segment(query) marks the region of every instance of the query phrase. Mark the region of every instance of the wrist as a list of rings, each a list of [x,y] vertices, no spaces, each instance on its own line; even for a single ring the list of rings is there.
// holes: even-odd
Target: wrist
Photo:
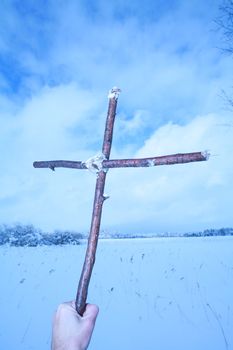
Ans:
[[[76,340],[72,341],[71,338],[68,343],[64,344],[60,344],[57,346],[52,346],[52,350],[87,350],[87,347],[84,347],[79,344],[78,345]]]

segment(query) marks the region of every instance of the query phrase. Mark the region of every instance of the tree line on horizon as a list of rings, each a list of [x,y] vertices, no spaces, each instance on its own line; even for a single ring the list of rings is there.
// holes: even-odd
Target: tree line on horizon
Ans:
[[[45,245],[47,246],[56,245],[77,245],[81,244],[82,240],[87,238],[86,234],[74,231],[66,230],[56,230],[50,233],[49,232],[45,232],[31,225],[16,224],[12,225],[4,224],[0,226],[0,245],[7,245],[17,247],[24,246],[33,247]],[[203,231],[196,232],[176,233],[171,233],[167,232],[158,234],[158,233],[145,234],[135,233],[131,234],[121,233],[110,233],[107,231],[101,232],[100,237],[108,239],[141,238],[171,237],[196,237],[219,236],[233,236],[233,228],[222,228],[218,229],[207,229]]]
[[[83,239],[83,234],[73,231],[65,230],[56,230],[50,233],[48,232],[43,232],[42,230],[35,227],[31,224],[27,225],[19,224],[10,225],[4,224],[0,226],[0,245],[7,244],[11,246],[28,246],[33,247],[43,245],[60,245],[71,244],[76,245],[80,244],[80,240]]]

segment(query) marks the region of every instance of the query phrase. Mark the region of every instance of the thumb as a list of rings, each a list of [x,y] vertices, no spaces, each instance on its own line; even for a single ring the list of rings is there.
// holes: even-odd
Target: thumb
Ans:
[[[94,323],[98,315],[99,311],[99,309],[97,305],[93,304],[87,304],[86,307],[85,311],[83,315],[83,318],[85,318],[93,321]]]

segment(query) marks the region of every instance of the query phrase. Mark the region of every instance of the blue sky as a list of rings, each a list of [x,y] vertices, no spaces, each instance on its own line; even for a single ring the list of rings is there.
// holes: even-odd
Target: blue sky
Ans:
[[[122,90],[119,101],[112,153],[112,157],[138,157],[160,155],[170,153],[209,150],[212,156],[208,162],[204,163],[145,169],[127,169],[113,170],[108,174],[106,190],[111,197],[104,205],[102,229],[109,231],[136,232],[186,231],[233,225],[231,204],[233,193],[231,182],[233,170],[231,150],[233,146],[233,112],[229,109],[221,95],[223,89],[230,94],[232,85],[232,58],[221,51],[223,43],[214,21],[218,14],[220,1],[142,1],[72,1],[3,1],[1,5],[0,50],[0,74],[1,168],[0,219],[2,223],[32,223],[46,230],[58,228],[88,231],[92,209],[95,175],[84,171],[58,170],[54,173],[47,170],[32,169],[32,161],[58,159],[84,160],[96,154],[101,148],[107,105],[108,90],[113,86],[119,86]]]

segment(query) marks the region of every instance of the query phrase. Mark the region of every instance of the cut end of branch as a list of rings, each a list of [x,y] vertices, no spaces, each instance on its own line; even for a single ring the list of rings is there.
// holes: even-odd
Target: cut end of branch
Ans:
[[[210,155],[211,155],[209,151],[205,150],[206,151],[201,152],[202,156],[207,160],[209,159]]]
[[[121,91],[121,89],[116,87],[114,87],[109,91],[108,98],[110,99],[115,98],[117,100]]]

